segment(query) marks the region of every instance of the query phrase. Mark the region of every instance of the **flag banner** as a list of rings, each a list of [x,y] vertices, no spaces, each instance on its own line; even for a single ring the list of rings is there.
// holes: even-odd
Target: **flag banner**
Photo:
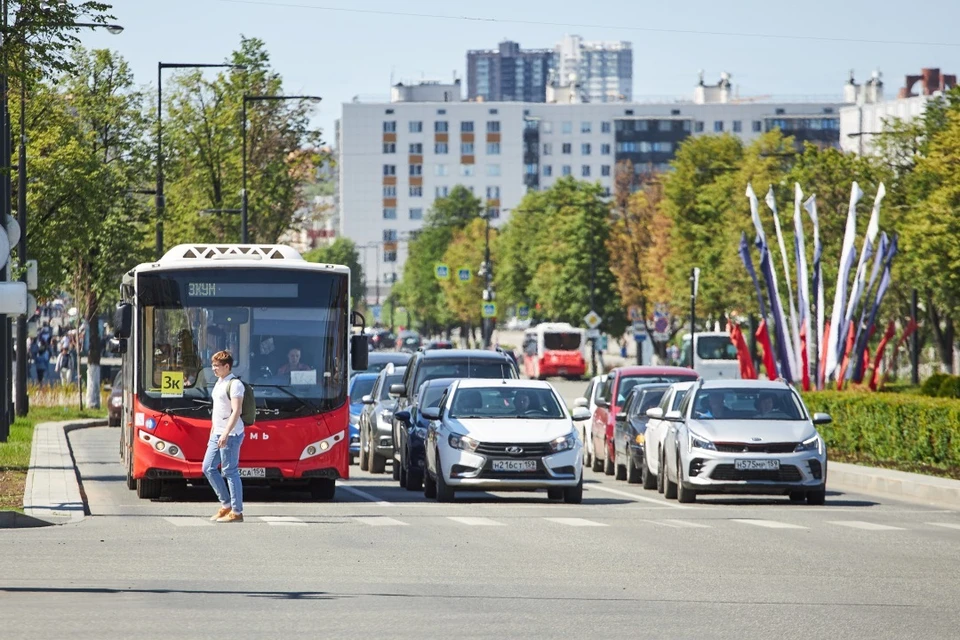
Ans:
[[[732,343],[736,349],[741,379],[746,379],[750,380],[758,378],[757,376],[752,358],[742,332],[739,326],[728,321],[727,328],[731,338]]]
[[[751,278],[757,295],[761,318],[766,318],[767,313],[763,295],[751,257],[749,243],[745,232],[742,232],[739,249],[739,253],[743,263]]]
[[[790,324],[784,328],[784,334],[788,347],[788,357],[790,370],[795,377],[799,375],[800,352],[799,331],[795,299],[794,298],[788,258],[779,218],[774,191],[771,185],[765,200],[773,215],[775,229],[782,261],[789,305]],[[792,377],[789,382],[796,382],[798,378]]]
[[[866,322],[867,327],[874,327],[880,306],[891,283],[892,276],[891,272],[893,260],[898,251],[898,236],[894,235],[884,256],[883,265],[883,273],[878,286],[875,298]],[[869,334],[866,340],[869,341]]]
[[[853,350],[854,342],[854,328],[851,323],[846,325],[847,329],[847,338],[843,346],[843,353],[838,374],[836,377],[837,389],[842,391],[843,385],[847,378],[847,372],[850,361],[850,356]]]
[[[771,341],[767,328],[766,319],[761,319],[758,327],[755,333],[755,337],[760,344],[763,350],[763,361],[769,380],[776,380],[778,377],[777,368],[775,363]]]
[[[917,330],[918,325],[915,319],[911,318],[909,322],[905,328],[903,334],[897,344],[895,350],[898,351],[902,348],[903,345],[913,332]]]
[[[804,389],[809,390],[811,352],[809,341],[811,329],[809,277],[804,234],[802,217],[801,213],[803,197],[803,193],[799,183],[795,183],[794,226],[795,239],[794,244],[797,267],[798,301],[799,321],[800,331],[804,335],[800,337],[801,355],[801,378],[805,380]]]
[[[859,260],[851,288],[851,292],[844,316],[843,325],[844,333],[852,323],[866,282],[866,272],[869,259],[873,256],[877,236],[879,232],[879,215],[880,205],[885,195],[885,186],[881,183],[878,188],[861,251]]]
[[[819,223],[815,193],[804,203],[804,207],[807,211],[813,223],[814,237],[813,288],[813,299],[809,301],[816,305],[816,335],[815,344],[810,345],[810,352],[816,356],[812,364],[815,378],[815,385],[817,389],[823,389],[823,380],[820,374],[821,368],[818,364],[823,360],[819,355],[822,351],[822,347],[824,343],[824,325],[825,315],[824,292],[821,269],[821,261],[823,249],[820,237]]]
[[[749,183],[746,193],[750,203],[752,219],[757,233],[756,245],[760,253],[760,268],[764,278],[774,324],[774,331],[776,338],[777,360],[780,364],[780,375],[788,381],[792,381],[792,377],[788,357],[790,349],[782,332],[785,327],[782,305],[780,301],[775,270],[759,214],[758,198]]]
[[[869,339],[868,330],[873,330],[868,323],[868,319],[872,306],[864,303],[859,321],[856,326],[855,349],[858,364],[854,371],[848,373],[848,379],[852,378],[857,383],[862,382],[866,368],[863,364],[863,355],[867,350]],[[875,254],[870,279],[862,294],[867,301],[873,292],[875,283],[885,260],[889,246],[889,238],[884,231],[881,235],[879,248]]]
[[[836,371],[843,346],[841,340],[841,336],[846,337],[841,331],[844,311],[847,303],[847,286],[850,272],[855,259],[854,248],[856,232],[856,205],[864,195],[857,182],[853,182],[851,189],[846,226],[842,245],[837,282],[831,316],[830,325],[833,329],[825,338],[827,342],[823,351],[825,362],[823,373],[824,381]]]
[[[893,337],[895,333],[895,325],[894,321],[890,321],[886,331],[877,349],[874,361],[873,369],[869,385],[870,389],[876,391],[878,386],[878,375],[885,349],[888,343]]]
[[[827,343],[825,342],[822,346],[822,352],[819,361],[819,367],[818,376],[820,387],[818,388],[822,389],[826,381],[825,371],[826,367],[826,357],[825,352],[827,348]],[[825,324],[824,334],[825,340],[829,340],[830,334],[830,323],[828,320]]]

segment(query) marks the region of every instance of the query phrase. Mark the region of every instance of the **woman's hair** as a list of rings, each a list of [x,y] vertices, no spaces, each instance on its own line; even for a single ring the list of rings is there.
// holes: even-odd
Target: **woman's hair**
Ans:
[[[212,356],[212,360],[213,360],[220,364],[225,364],[232,369],[233,365],[233,358],[230,352],[225,350],[221,350]]]

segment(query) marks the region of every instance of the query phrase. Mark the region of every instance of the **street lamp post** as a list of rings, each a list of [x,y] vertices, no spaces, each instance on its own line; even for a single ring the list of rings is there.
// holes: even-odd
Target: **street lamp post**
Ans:
[[[162,257],[164,240],[163,219],[165,207],[162,138],[162,73],[164,69],[192,69],[215,68],[227,68],[241,70],[247,68],[242,65],[207,63],[170,63],[158,62],[158,70],[157,74],[158,84],[157,123],[157,171],[156,192],[155,253],[157,261]]]
[[[485,222],[485,239],[484,262],[482,266],[482,274],[485,280],[485,287],[483,295],[484,302],[492,302],[495,296],[492,287],[493,274],[490,251],[490,230],[491,214],[488,209],[483,215]],[[490,349],[491,345],[493,329],[493,318],[485,318],[482,319],[482,333],[484,349]]]
[[[244,94],[242,104],[242,179],[241,202],[241,243],[245,244],[249,243],[248,218],[247,166],[247,102],[299,100],[311,100],[317,103],[323,99],[318,96],[301,95],[297,96],[284,96],[252,95]]]

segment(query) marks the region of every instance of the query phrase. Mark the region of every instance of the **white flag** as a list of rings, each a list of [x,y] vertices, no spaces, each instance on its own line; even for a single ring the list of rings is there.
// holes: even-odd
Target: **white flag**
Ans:
[[[746,194],[750,204],[752,221],[758,236],[763,245],[766,245],[766,237],[759,215],[759,210],[758,199],[753,189],[751,184],[748,183]]]
[[[856,205],[864,195],[858,184],[854,180],[851,189],[846,227],[842,247],[835,297],[831,315],[830,332],[828,338],[825,356],[826,362],[824,374],[825,380],[829,378],[837,368],[839,359],[839,351],[843,346],[846,336],[842,340],[840,335],[847,298],[847,286],[850,271],[853,265],[856,228]]]
[[[801,361],[799,332],[797,320],[796,305],[793,293],[789,265],[780,223],[777,210],[774,192],[771,186],[766,197],[766,203],[773,212],[774,224],[782,260],[790,308],[790,326],[786,327],[784,333],[788,347],[788,359],[791,372],[795,379],[789,382],[798,382],[800,369],[798,365]]]
[[[808,212],[813,223],[814,233],[814,245],[813,282],[814,290],[813,294],[816,298],[816,311],[817,321],[816,344],[811,345],[810,335],[808,333],[808,346],[816,346],[813,353],[821,354],[824,336],[825,311],[824,296],[824,288],[821,269],[822,247],[820,236],[818,215],[815,195],[811,195],[803,205]],[[822,388],[822,381],[819,375],[819,367],[813,365],[818,362],[818,358],[811,358],[811,364],[814,368],[815,379],[817,389]]]
[[[867,229],[850,295],[845,314],[843,324],[844,331],[841,335],[844,340],[849,329],[866,282],[868,263],[873,254],[876,240],[879,230],[879,215],[880,205],[885,195],[885,186],[881,183],[878,188]],[[844,348],[842,343],[840,349]]]
[[[799,183],[795,183],[794,231],[795,235],[795,250],[797,265],[799,320],[806,338],[805,350],[808,376],[813,362],[812,353],[812,345],[810,303],[809,278],[801,210],[803,198],[803,193]],[[814,375],[809,377],[814,380]]]

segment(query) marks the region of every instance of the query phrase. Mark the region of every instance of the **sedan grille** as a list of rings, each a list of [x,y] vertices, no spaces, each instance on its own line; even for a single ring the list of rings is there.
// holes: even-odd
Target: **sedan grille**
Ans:
[[[514,458],[522,458],[541,457],[549,455],[552,453],[549,443],[479,443],[475,453],[487,456],[498,456]]]
[[[798,443],[792,443],[715,443],[718,452],[731,453],[757,453],[778,454],[791,453],[795,451]]]
[[[716,466],[710,475],[711,479],[719,481],[762,481],[785,482],[798,482],[802,480],[802,476],[798,468],[792,465],[782,465],[779,470],[737,470],[733,464],[721,464]]]

